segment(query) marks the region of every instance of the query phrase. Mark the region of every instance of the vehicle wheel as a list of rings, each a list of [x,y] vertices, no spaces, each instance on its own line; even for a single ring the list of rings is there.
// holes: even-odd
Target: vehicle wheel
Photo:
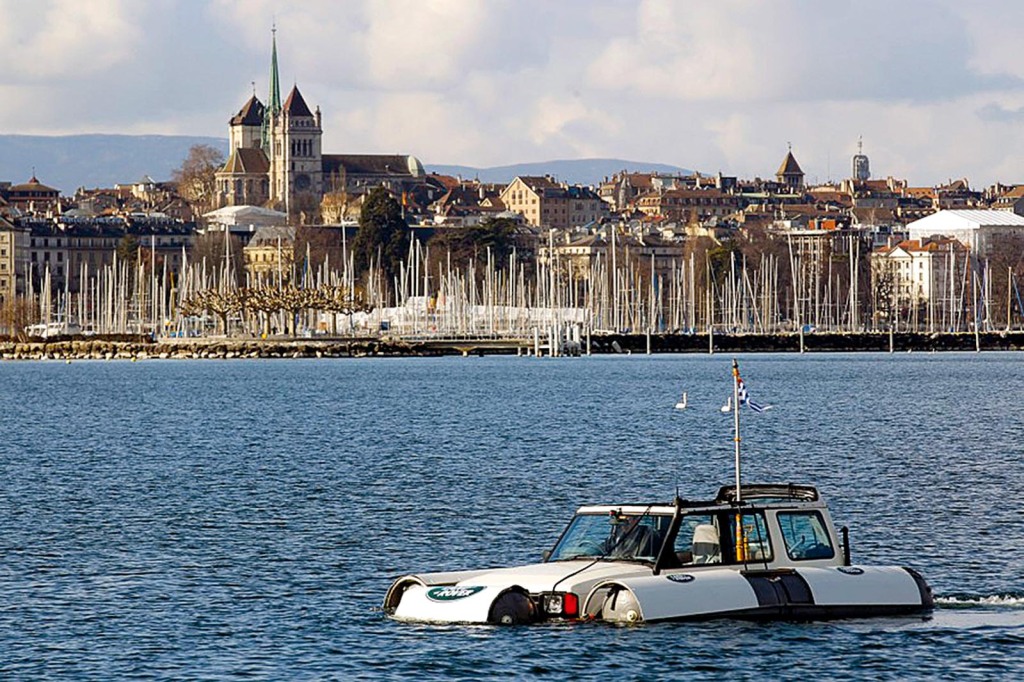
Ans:
[[[600,613],[600,617],[603,621],[625,623],[635,623],[641,621],[641,610],[636,598],[630,590],[623,588],[612,588],[603,602]]]
[[[490,610],[488,621],[493,624],[508,625],[529,623],[533,621],[535,616],[535,609],[533,603],[528,596],[518,591],[509,591],[500,595],[493,603]]]

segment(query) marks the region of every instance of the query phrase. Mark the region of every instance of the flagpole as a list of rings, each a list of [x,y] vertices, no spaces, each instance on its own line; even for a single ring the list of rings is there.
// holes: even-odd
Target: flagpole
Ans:
[[[740,446],[741,441],[740,434],[740,419],[739,384],[740,380],[737,361],[734,357],[732,370],[733,376],[733,386],[734,390],[733,397],[735,462],[735,503],[737,507],[735,519],[735,556],[738,561],[746,561],[746,548],[742,518],[739,507],[742,500],[741,487]]]
[[[733,397],[734,429],[735,471],[735,481],[736,491],[735,500],[737,503],[741,502],[741,474],[740,451],[741,444],[740,429],[739,375],[737,362],[734,358],[732,372],[734,380],[733,385],[734,390]]]

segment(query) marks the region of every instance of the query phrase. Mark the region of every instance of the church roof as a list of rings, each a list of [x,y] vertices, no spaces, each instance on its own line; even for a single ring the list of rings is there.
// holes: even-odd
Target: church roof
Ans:
[[[269,161],[264,151],[258,148],[234,148],[221,172],[241,174],[267,174],[270,169]]]
[[[339,175],[343,173],[347,175],[396,176],[413,176],[410,167],[412,157],[401,155],[365,155],[342,154],[338,155],[322,155],[322,169],[324,174],[331,175]]]
[[[243,125],[246,126],[258,126],[262,124],[264,116],[264,106],[254,94],[245,104],[242,108],[230,121],[231,126]]]
[[[304,100],[296,85],[294,85],[283,106],[283,110],[290,116],[297,116],[312,117],[313,115]]]
[[[777,172],[777,175],[787,175],[796,174],[803,175],[803,172],[796,160],[791,151],[789,151],[786,156]]]

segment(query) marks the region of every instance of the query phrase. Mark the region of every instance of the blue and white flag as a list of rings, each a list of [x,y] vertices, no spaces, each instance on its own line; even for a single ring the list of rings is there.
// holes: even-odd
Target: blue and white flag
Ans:
[[[743,380],[739,377],[737,372],[736,378],[738,385],[738,396],[740,405],[745,404],[754,411],[760,413],[772,408],[772,405],[763,406],[751,400]]]

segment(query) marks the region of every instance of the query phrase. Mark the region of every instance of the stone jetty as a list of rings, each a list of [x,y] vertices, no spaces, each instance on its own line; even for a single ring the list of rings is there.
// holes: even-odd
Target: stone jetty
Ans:
[[[533,341],[512,339],[405,340],[389,338],[299,338],[247,339],[231,338],[154,340],[147,336],[122,335],[105,337],[91,336],[65,337],[24,341],[0,339],[0,358],[8,360],[123,360],[180,359],[335,358],[436,356],[447,355],[528,354]],[[978,334],[874,333],[852,334],[815,333],[803,336],[803,350],[808,353],[837,352],[868,352],[1024,350],[1024,332],[986,332]],[[709,353],[708,335],[659,334],[653,335],[594,335],[589,348],[593,354],[631,353],[644,354],[649,346],[652,353]],[[715,334],[713,341],[713,352],[774,352],[793,353],[802,350],[798,334]]]

